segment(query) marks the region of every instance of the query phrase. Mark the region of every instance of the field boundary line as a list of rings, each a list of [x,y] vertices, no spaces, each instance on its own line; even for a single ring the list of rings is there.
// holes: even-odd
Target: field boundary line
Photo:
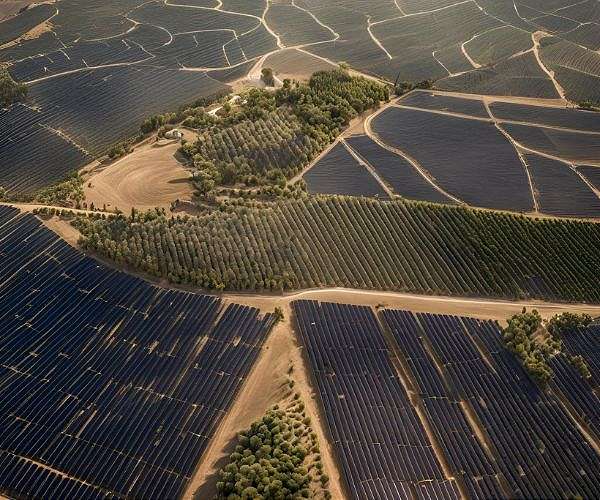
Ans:
[[[367,170],[376,180],[381,186],[385,192],[390,198],[394,198],[395,194],[380,176],[368,161],[364,160],[345,140],[345,138],[341,138],[340,142],[359,164],[359,165]]]
[[[533,48],[533,52],[540,68],[549,77],[552,82],[554,86],[556,91],[560,98],[568,102],[566,97],[566,93],[564,89],[556,79],[555,73],[546,67],[541,58],[539,50],[540,48],[540,40],[551,35],[543,31],[537,31],[532,34]],[[517,8],[515,3],[515,10],[518,12]]]
[[[372,120],[387,108],[384,108],[369,116],[365,121],[364,126],[366,135],[377,144],[383,148],[403,158],[410,163],[417,172],[430,184],[439,192],[450,199],[461,205],[466,205],[463,201],[453,195],[452,195],[436,184],[432,178],[431,174],[415,159],[397,148],[390,146],[380,139],[378,135],[372,130],[371,124]],[[396,106],[396,104],[392,102],[391,106]]]
[[[537,197],[532,175],[531,174],[528,163],[518,147],[516,142],[508,132],[501,127],[490,108],[489,102],[483,101],[484,107],[495,127],[507,140],[513,148],[519,159],[524,169],[528,179],[528,182],[533,203],[533,208],[536,213],[540,212],[539,202]]]

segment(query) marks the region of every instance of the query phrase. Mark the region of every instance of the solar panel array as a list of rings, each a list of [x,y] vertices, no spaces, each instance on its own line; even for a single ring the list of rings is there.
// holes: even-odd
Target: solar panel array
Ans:
[[[306,349],[324,407],[327,421],[352,498],[392,499],[416,497],[431,498],[460,498],[455,482],[447,480],[426,433],[392,364],[382,331],[370,308],[308,301],[296,301],[294,307],[302,341]]]
[[[572,364],[568,363],[565,357],[556,358],[552,360],[551,367],[557,375],[553,378],[557,388],[569,402],[580,419],[582,419],[595,435],[598,440],[600,437],[600,326],[593,325],[586,328],[579,328],[566,333],[562,337],[564,350],[568,356],[582,356],[589,369],[590,375],[588,380],[583,379]]]
[[[452,498],[458,495],[458,485],[469,498],[550,498],[576,496],[595,498],[600,496],[600,457],[557,394],[579,387],[578,399],[573,403],[589,431],[597,421],[600,409],[591,397],[595,396],[576,370],[557,370],[558,385],[544,392],[534,383],[514,356],[503,347],[497,323],[467,318],[384,310],[380,315],[381,325],[371,308],[299,301],[294,303],[299,333],[307,354],[347,483],[354,498]],[[427,465],[416,456],[393,456],[394,445],[381,438],[397,428],[415,430],[422,440],[417,444],[425,450],[435,443],[433,456],[438,466],[434,474],[428,472]],[[397,480],[403,486],[395,497],[375,485],[398,485]],[[408,469],[416,471],[415,475],[403,476],[401,472]],[[451,490],[439,488],[444,484],[454,485]],[[562,363],[565,358],[556,358],[555,363]],[[390,408],[403,408],[395,414]],[[414,395],[409,400],[407,390]]]
[[[182,495],[223,415],[227,412],[256,358],[273,322],[272,315],[260,316],[257,309],[236,305],[224,306],[218,298],[159,288],[137,278],[105,267],[66,244],[31,215],[0,206],[0,434],[0,491],[12,496],[39,498],[176,498]]]

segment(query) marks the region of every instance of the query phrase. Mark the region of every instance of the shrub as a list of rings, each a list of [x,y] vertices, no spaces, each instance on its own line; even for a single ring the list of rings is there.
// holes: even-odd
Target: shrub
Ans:
[[[22,101],[27,97],[28,89],[26,85],[15,82],[6,68],[0,68],[0,108],[4,108],[9,106],[14,103]]]
[[[583,328],[589,326],[592,321],[592,317],[589,315],[584,313],[580,314],[568,312],[558,314],[553,317],[547,322],[546,327],[548,331],[553,337],[558,338],[578,328]]]

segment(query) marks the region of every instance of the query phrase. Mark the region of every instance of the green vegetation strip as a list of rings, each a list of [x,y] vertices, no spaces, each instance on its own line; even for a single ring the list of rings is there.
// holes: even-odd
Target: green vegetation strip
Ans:
[[[0,67],[0,108],[7,107],[16,102],[22,101],[26,98],[28,91],[27,85],[15,82],[6,68]]]
[[[600,225],[575,221],[542,219],[456,207],[404,201],[379,201],[360,198],[323,197],[252,206],[238,206],[199,217],[169,218],[153,213],[99,220],[81,218],[76,224],[83,234],[82,244],[85,248],[147,273],[179,283],[220,290],[277,291],[332,286],[450,295],[513,298],[531,297],[567,301],[600,302],[598,279],[600,275]]]
[[[202,106],[192,106],[175,113],[151,117],[141,127],[142,134],[158,129],[160,135],[177,123],[196,129],[200,137],[195,141],[182,144],[182,152],[193,168],[194,182],[201,197],[210,198],[217,186],[238,186],[244,187],[269,186],[284,187],[287,179],[298,173],[346,128],[351,120],[366,110],[375,108],[383,101],[389,101],[389,89],[379,83],[360,77],[350,76],[344,69],[314,73],[307,84],[285,80],[283,86],[275,91],[251,89],[224,104],[217,113],[211,114]]]
[[[306,416],[304,405],[296,395],[293,400],[286,403],[283,408],[277,406],[270,410],[259,420],[252,423],[249,429],[239,434],[235,450],[230,456],[230,461],[220,472],[217,487],[219,499],[269,499],[332,498],[327,486],[330,478],[324,473],[316,434],[312,431],[310,418]]]

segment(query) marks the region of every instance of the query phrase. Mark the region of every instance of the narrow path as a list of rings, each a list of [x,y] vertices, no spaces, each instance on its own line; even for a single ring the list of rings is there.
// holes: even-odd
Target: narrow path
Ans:
[[[500,126],[492,112],[488,101],[484,101],[483,104],[490,118],[493,122],[496,128],[507,140],[513,147],[527,175],[529,187],[535,213],[540,213],[539,201],[530,170],[525,158],[521,151],[516,145],[515,141],[510,134]]]
[[[540,40],[545,37],[550,36],[548,33],[541,31],[537,31],[532,34],[533,45],[533,51],[538,64],[544,73],[546,73],[552,82],[560,98],[565,101],[568,102],[564,88],[560,84],[555,77],[555,73],[547,68],[544,64],[542,60],[539,52],[540,46]]]
[[[425,112],[426,113],[449,116],[468,120],[502,124],[529,126],[537,128],[554,130],[564,132],[577,133],[575,134],[598,136],[600,139],[600,131],[595,131],[576,129],[533,122],[522,121],[505,119],[493,117],[487,118],[450,111],[420,108],[415,106],[406,105],[399,103],[392,106],[401,109],[405,109]],[[489,108],[490,101],[482,100],[484,107]]]
[[[431,14],[446,10],[461,5],[469,3],[474,2],[474,0],[462,0],[464,1],[457,2],[450,5],[445,6],[429,10],[410,13],[395,17],[374,22],[372,25],[376,25],[388,22],[399,19],[412,17],[424,15]]]
[[[439,192],[448,198],[459,204],[465,204],[462,200],[452,195],[439,186],[433,179],[430,173],[423,167],[422,167],[418,161],[402,151],[389,145],[380,139],[376,133],[372,130],[371,123],[374,118],[381,113],[385,109],[380,109],[380,110],[367,118],[364,125],[366,135],[370,137],[373,141],[383,148],[403,158],[411,164],[423,178]]]
[[[380,40],[376,37],[371,28],[375,24],[371,23],[370,16],[367,21],[367,30],[369,35],[373,41],[385,54],[389,60],[393,60],[393,57]]]
[[[389,198],[394,198],[395,194],[370,164],[354,151],[350,145],[346,142],[344,138],[341,138],[340,141],[346,149],[360,165],[366,169],[375,179],[378,182]]]

